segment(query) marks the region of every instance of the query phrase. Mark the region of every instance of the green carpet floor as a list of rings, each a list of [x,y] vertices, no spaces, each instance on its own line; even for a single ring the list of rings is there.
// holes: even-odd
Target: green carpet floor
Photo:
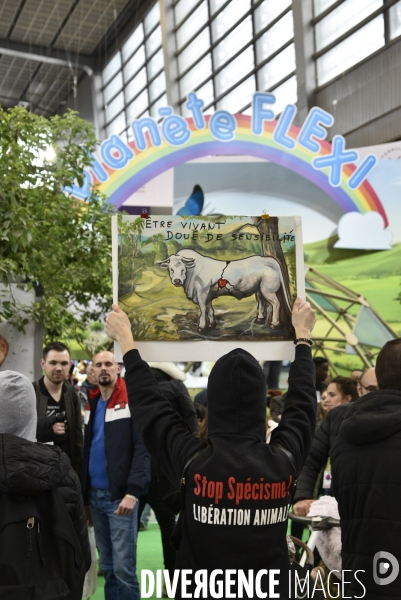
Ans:
[[[159,526],[155,523],[149,523],[147,531],[140,531],[138,535],[137,554],[137,573],[140,584],[141,580],[141,569],[149,569],[155,572],[158,569],[163,569],[163,562],[161,540]],[[104,600],[104,581],[103,577],[98,577],[98,585],[96,593],[91,598],[91,600]],[[156,598],[155,594],[152,598]]]
[[[141,582],[141,569],[147,569],[151,570],[155,573],[157,569],[163,569],[163,562],[161,540],[159,526],[155,523],[150,522],[146,531],[142,531],[138,533],[137,556],[137,573],[140,584]],[[98,585],[96,593],[90,598],[93,600],[104,600],[104,581],[103,577],[98,577]],[[310,534],[305,528],[303,538],[306,542]],[[151,597],[156,599],[156,593]]]

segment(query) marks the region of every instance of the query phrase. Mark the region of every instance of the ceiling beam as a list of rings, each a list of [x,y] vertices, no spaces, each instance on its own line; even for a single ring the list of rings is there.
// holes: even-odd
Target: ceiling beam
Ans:
[[[91,77],[93,73],[98,71],[98,59],[90,55],[70,53],[60,49],[51,49],[44,46],[35,45],[12,41],[0,38],[0,55],[5,55],[43,63],[59,65],[65,67],[74,67],[84,71]]]
[[[102,69],[133,32],[138,24],[142,21],[147,12],[155,5],[158,0],[129,0],[128,2],[117,18],[95,48],[93,54],[99,57]]]
[[[13,107],[19,105],[20,101],[19,98],[9,97],[5,95],[1,94],[0,95],[0,102],[3,106],[3,108],[6,104],[10,104],[12,108]],[[39,110],[46,113],[50,116],[55,113],[53,113],[46,108],[43,107],[39,104],[29,102],[28,104],[32,107],[30,108],[34,110]]]

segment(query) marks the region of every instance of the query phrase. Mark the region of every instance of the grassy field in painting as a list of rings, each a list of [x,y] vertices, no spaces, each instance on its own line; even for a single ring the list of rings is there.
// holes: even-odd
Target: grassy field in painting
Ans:
[[[272,339],[284,339],[292,334],[290,329],[284,326],[275,330],[271,329],[265,324],[259,324],[253,323],[257,313],[257,303],[254,295],[248,298],[244,298],[239,301],[233,297],[227,296],[216,298],[213,302],[216,322],[216,326],[203,334],[199,334],[197,330],[199,315],[199,307],[188,299],[183,288],[173,286],[166,271],[156,267],[148,267],[142,274],[140,283],[136,285],[133,292],[120,297],[119,304],[128,314],[133,325],[134,336],[137,340],[150,339],[156,340],[199,339],[220,340],[237,338],[238,326],[242,329],[241,339],[246,340],[266,339],[266,333]]]
[[[200,313],[199,306],[187,298],[183,287],[175,287],[170,280],[169,271],[157,265],[180,251],[192,250],[215,261],[221,261],[220,265],[207,266],[205,262],[187,266],[194,267],[193,276],[194,285],[202,290],[204,280],[210,281],[209,269],[217,268],[219,273],[223,273],[229,262],[276,253],[279,262],[286,263],[291,291],[295,295],[295,220],[288,216],[271,223],[271,227],[261,219],[255,224],[250,217],[233,216],[223,217],[176,217],[172,217],[168,225],[157,219],[148,221],[145,228],[141,220],[127,218],[121,225],[118,243],[118,260],[119,272],[118,291],[119,305],[129,313],[135,338],[139,340],[196,340],[200,339],[217,340],[252,340],[291,339],[293,334],[291,323],[290,310],[286,305],[282,288],[276,292],[281,305],[280,312],[280,326],[271,330],[271,307],[267,302],[266,323],[254,323],[257,313],[257,303],[255,295],[238,300],[217,286],[218,273],[214,281],[213,293],[217,296],[212,302],[215,315],[215,325],[199,333],[198,328]],[[240,295],[249,273],[240,271],[237,284]],[[235,265],[237,269],[250,270],[251,266],[242,264]]]

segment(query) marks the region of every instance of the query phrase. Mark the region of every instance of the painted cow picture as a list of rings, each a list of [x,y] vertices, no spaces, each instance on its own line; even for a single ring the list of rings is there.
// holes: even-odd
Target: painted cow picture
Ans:
[[[212,301],[220,296],[229,295],[240,300],[255,294],[257,302],[257,315],[255,319],[255,323],[267,323],[267,306],[272,306],[272,318],[270,324],[271,330],[280,327],[280,302],[276,294],[281,286],[287,307],[291,312],[291,299],[284,283],[281,267],[277,259],[272,256],[260,256],[256,255],[245,258],[230,261],[218,260],[205,256],[192,249],[183,249],[156,264],[163,268],[168,269],[171,282],[176,287],[183,286],[186,297],[199,306],[200,313],[198,324],[198,332],[202,334],[209,327],[214,327],[215,319]]]

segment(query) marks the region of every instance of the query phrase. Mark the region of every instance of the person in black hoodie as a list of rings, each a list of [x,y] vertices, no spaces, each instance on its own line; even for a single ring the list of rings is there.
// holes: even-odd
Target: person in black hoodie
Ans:
[[[366,394],[350,406],[330,452],[332,471],[332,489],[338,502],[341,520],[342,546],[342,570],[351,570],[347,575],[346,597],[362,597],[364,590],[353,574],[360,570],[357,577],[366,589],[365,600],[391,600],[401,598],[401,576],[398,572],[401,559],[401,512],[400,508],[401,484],[401,337],[385,343],[378,356],[376,366],[376,376],[379,389]]]
[[[277,580],[274,590],[282,600],[289,598],[288,581],[289,562],[286,542],[287,516],[294,484],[309,449],[315,427],[316,413],[315,371],[309,345],[310,334],[315,321],[315,315],[309,304],[297,299],[292,312],[292,321],[297,339],[296,357],[291,366],[286,406],[279,426],[273,431],[270,444],[265,444],[266,406],[265,378],[259,364],[247,351],[236,349],[220,358],[211,371],[208,383],[209,445],[193,436],[186,425],[163,396],[149,368],[135,348],[128,316],[116,304],[106,321],[106,333],[120,344],[123,354],[130,408],[146,447],[176,488],[180,485],[181,476],[185,473],[182,491],[183,504],[179,520],[180,543],[176,565],[181,571],[183,584],[183,568],[192,572],[192,591],[202,570],[207,570],[211,588],[215,587],[214,577],[241,577],[241,573],[230,573],[228,570],[243,571],[253,586],[246,590],[244,597],[255,598],[268,591],[272,578]],[[214,591],[208,587],[205,597],[213,597]],[[182,590],[178,589],[175,596],[179,598]]]
[[[91,558],[86,521],[79,480],[67,455],[57,447],[36,443],[36,432],[37,422],[35,393],[31,383],[24,375],[11,371],[0,372],[0,599],[14,598],[18,600],[28,598],[81,600],[85,574],[91,564]],[[31,528],[27,524],[27,517],[32,518]],[[38,551],[40,559],[34,562]]]

